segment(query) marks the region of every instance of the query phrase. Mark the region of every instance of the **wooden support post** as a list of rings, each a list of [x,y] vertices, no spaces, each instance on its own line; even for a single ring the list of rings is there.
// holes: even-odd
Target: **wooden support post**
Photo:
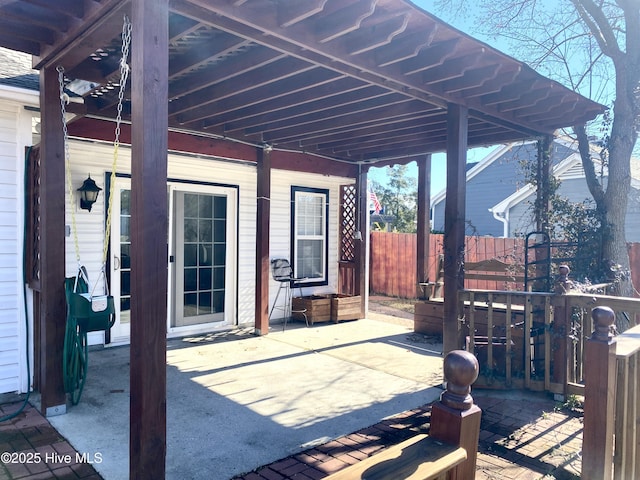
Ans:
[[[43,68],[40,73],[40,96],[42,131],[41,143],[40,230],[41,234],[40,249],[41,300],[37,342],[39,365],[36,365],[39,389],[41,394],[41,413],[48,416],[66,413],[66,398],[62,373],[62,362],[66,314],[64,284],[65,272],[65,174],[64,138],[61,118],[58,74],[55,68]]]
[[[615,321],[615,313],[609,307],[597,307],[592,310],[594,329],[592,337],[585,342],[585,370],[584,374],[585,388],[582,460],[582,470],[581,479],[586,480],[606,480],[612,479],[614,422],[615,410],[616,369],[616,344],[610,329]]]
[[[464,288],[465,209],[466,177],[466,161],[468,122],[468,112],[467,108],[450,103],[447,114],[447,177],[445,213],[444,252],[444,308],[443,331],[443,348],[445,353],[461,348],[463,344],[459,322],[459,312],[458,291]]]
[[[476,463],[480,429],[481,409],[473,403],[471,395],[471,384],[478,378],[479,366],[476,357],[469,352],[462,350],[455,350],[448,353],[444,360],[444,375],[447,382],[447,390],[442,393],[440,401],[432,406],[429,437],[443,442],[464,448],[467,453],[467,460],[453,469],[447,478],[454,480],[469,480],[475,478]]]
[[[368,215],[368,193],[367,188],[368,174],[365,169],[359,173],[357,180],[357,190],[358,194],[357,205],[357,213],[360,238],[355,241],[356,248],[355,259],[356,263],[355,276],[355,294],[360,296],[361,302],[361,313],[360,318],[366,317],[366,308],[368,297],[367,255],[367,244],[369,240]]]
[[[256,270],[255,315],[255,334],[260,335],[268,334],[269,329],[269,320],[268,316],[269,308],[270,251],[270,206],[271,166],[271,151],[265,148],[258,150],[257,161],[257,207],[256,230]]]
[[[168,220],[167,179],[168,112],[168,0],[136,0],[132,5],[132,134],[131,305],[130,387],[130,477],[140,480],[165,478],[166,460],[166,375],[167,285],[168,253],[167,248]]]
[[[430,234],[430,216],[431,156],[430,154],[418,160],[418,197],[417,220],[417,283],[429,282]],[[417,298],[424,298],[426,293],[417,285]]]

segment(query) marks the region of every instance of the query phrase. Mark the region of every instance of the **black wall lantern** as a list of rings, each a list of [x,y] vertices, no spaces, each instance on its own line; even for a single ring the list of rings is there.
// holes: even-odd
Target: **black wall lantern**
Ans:
[[[80,193],[80,208],[90,211],[93,205],[96,201],[99,193],[102,189],[96,185],[95,181],[90,176],[84,181],[82,186],[76,190]]]

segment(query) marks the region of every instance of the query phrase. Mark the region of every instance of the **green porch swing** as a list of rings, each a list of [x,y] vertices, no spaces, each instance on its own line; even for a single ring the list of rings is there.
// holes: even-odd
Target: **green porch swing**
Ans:
[[[127,61],[131,38],[131,23],[125,15],[122,33],[122,56],[120,62],[120,77],[111,176],[111,189],[108,205],[100,276],[89,294],[89,281],[86,268],[81,264],[75,214],[75,195],[72,187],[68,135],[65,106],[68,102],[68,98],[64,91],[64,70],[61,66],[57,67],[60,92],[60,99],[64,138],[66,179],[71,207],[72,228],[78,271],[76,276],[66,278],[64,282],[67,311],[63,358],[63,376],[65,392],[69,394],[73,405],[77,405],[80,400],[86,379],[88,363],[88,347],[87,336],[89,332],[109,330],[114,324],[116,319],[116,311],[114,299],[109,293],[106,275],[106,266],[111,226],[113,194],[117,165],[123,98],[129,72]],[[101,279],[103,280],[104,294],[94,296],[95,290]]]

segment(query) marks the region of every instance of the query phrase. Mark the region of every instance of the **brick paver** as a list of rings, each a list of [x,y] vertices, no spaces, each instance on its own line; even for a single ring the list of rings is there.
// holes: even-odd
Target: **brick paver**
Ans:
[[[474,392],[475,402],[483,409],[476,474],[476,480],[498,480],[506,478],[525,480],[552,478],[559,480],[579,479],[581,465],[582,425],[581,418],[571,412],[556,410],[557,405],[551,399],[518,401],[488,391]],[[431,405],[426,405],[397,415],[366,428],[264,466],[235,478],[235,480],[319,480],[339,470],[377,453],[388,446],[398,443],[418,433],[428,433]],[[0,423],[0,453],[6,452],[43,459],[39,462],[24,463],[20,462],[0,462],[0,480],[69,479],[100,480],[101,478],[90,464],[79,463],[74,449],[33,407],[28,406],[15,419]],[[0,405],[0,416],[15,412],[21,404]]]
[[[50,424],[39,412],[29,404],[15,418],[0,423],[0,454],[10,455],[0,461],[0,480],[49,480],[53,479],[76,480],[101,480],[102,478],[91,465],[83,463],[76,455],[76,451]],[[0,406],[0,418],[18,412],[23,403],[11,403]]]
[[[549,399],[528,401],[524,404],[520,401],[515,402],[503,396],[484,392],[474,394],[475,402],[483,409],[476,474],[476,480],[501,480],[507,478],[522,480],[542,479],[546,476],[559,480],[580,479],[580,453],[581,447],[582,424],[579,417],[570,412],[556,411],[557,404]],[[353,463],[354,459],[361,460],[378,452],[386,447],[400,442],[416,434],[428,431],[431,407],[426,405],[421,408],[402,413],[392,418],[293,456],[259,468],[252,472],[238,476],[233,480],[267,480],[275,477],[281,480],[319,480]]]

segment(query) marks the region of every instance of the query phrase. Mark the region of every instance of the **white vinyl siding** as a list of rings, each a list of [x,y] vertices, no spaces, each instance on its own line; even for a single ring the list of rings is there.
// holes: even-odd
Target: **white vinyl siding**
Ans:
[[[7,87],[8,92],[0,91],[0,157],[0,393],[28,391],[31,379],[27,376],[26,361],[26,334],[22,282],[22,269],[24,193],[24,166],[25,148],[31,144],[31,114],[25,110],[22,101],[12,101],[12,98],[27,100],[26,103],[31,104],[30,98],[37,101],[37,95],[29,95],[28,92]]]
[[[212,158],[197,158],[191,155],[181,155],[177,153],[170,153],[168,157],[168,179],[190,182],[206,182],[236,187],[238,192],[238,212],[237,297],[237,323],[241,325],[253,325],[255,316],[255,280],[256,172],[255,165],[239,162],[217,161]],[[89,174],[103,190],[90,213],[75,206],[80,249],[81,261],[88,269],[92,282],[100,272],[104,230],[106,189],[104,176],[110,174],[113,157],[113,146],[107,143],[72,140],[70,145],[72,181],[75,190]],[[131,170],[130,147],[120,146],[117,173],[129,176]],[[73,237],[66,237],[66,262],[67,276],[74,275],[77,268],[75,257]],[[67,198],[67,225],[71,222],[69,202]],[[101,343],[103,339],[95,337],[90,343]]]
[[[329,194],[327,243],[328,241],[327,276],[327,285],[308,287],[301,288],[304,295],[337,293],[338,284],[339,236],[338,228],[340,205],[340,185],[352,184],[355,180],[350,178],[322,175],[281,170],[273,170],[271,180],[270,225],[270,258],[284,258],[290,260],[291,256],[291,216],[292,212],[291,197],[291,186],[298,186],[328,190]],[[279,284],[271,279],[269,289],[269,310],[274,303]],[[297,287],[295,293],[299,294]],[[283,300],[281,294],[279,301]]]

